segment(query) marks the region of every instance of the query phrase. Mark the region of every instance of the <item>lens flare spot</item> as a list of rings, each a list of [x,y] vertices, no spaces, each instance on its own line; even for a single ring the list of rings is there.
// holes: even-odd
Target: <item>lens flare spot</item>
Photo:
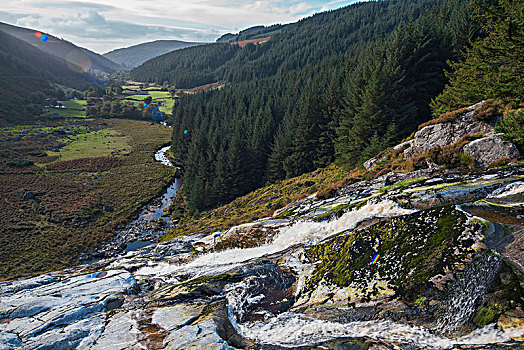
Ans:
[[[42,35],[41,38],[41,39],[43,42],[47,42],[49,39],[50,38],[46,35]]]
[[[143,105],[146,109],[149,108],[149,105],[146,103],[143,104]]]
[[[187,130],[186,130],[184,131],[184,135],[186,135],[190,132]]]
[[[38,31],[36,33],[35,31],[35,35],[37,38],[41,38],[42,37],[42,33]]]

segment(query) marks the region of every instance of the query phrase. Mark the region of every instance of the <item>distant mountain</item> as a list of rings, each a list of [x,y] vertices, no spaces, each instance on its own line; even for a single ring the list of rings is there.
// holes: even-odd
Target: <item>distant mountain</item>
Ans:
[[[66,60],[77,67],[81,67],[81,71],[89,73],[96,76],[100,73],[109,73],[121,67],[120,65],[103,56],[86,49],[77,46],[72,43],[42,32],[49,39],[45,42],[35,35],[36,30],[19,27],[0,22],[0,30],[32,45],[47,53],[54,55]]]
[[[26,42],[4,32],[0,31],[0,122],[12,122],[35,115],[34,104],[42,101],[46,97],[52,96],[54,92],[53,84],[58,84],[78,89],[86,89],[90,84],[81,68],[59,57],[49,54]]]
[[[204,43],[177,41],[179,40],[160,40],[152,42],[144,43],[125,48],[117,49],[104,54],[103,56],[115,62],[127,67],[132,68],[136,67],[151,59],[162,55],[172,51],[185,48],[203,44]]]

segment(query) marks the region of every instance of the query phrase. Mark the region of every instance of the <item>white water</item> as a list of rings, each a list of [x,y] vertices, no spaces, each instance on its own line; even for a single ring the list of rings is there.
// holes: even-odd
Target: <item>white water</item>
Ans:
[[[353,228],[361,221],[375,217],[389,217],[413,213],[415,211],[401,208],[393,201],[387,200],[376,204],[367,204],[358,210],[347,212],[339,218],[327,223],[308,221],[298,222],[289,227],[281,229],[272,242],[258,247],[245,249],[232,249],[203,255],[184,265],[173,265],[165,262],[144,267],[137,271],[137,275],[150,275],[163,276],[180,272],[189,273],[195,277],[221,273],[233,268],[246,261],[282,251],[297,244],[314,244],[336,233]]]
[[[505,186],[499,189],[498,189],[488,196],[487,198],[502,198],[515,195],[523,194],[524,192],[524,182],[518,181]]]
[[[155,153],[155,160],[160,162],[164,165],[169,166],[173,166],[172,162],[166,157],[165,153],[169,150],[171,146],[166,146]]]
[[[419,347],[426,348],[448,349],[456,345],[483,345],[506,342],[517,336],[524,334],[524,327],[516,328],[505,331],[496,330],[495,325],[490,325],[475,331],[466,336],[458,338],[447,338],[435,335],[425,328],[396,323],[389,321],[377,321],[342,323],[326,321],[312,318],[303,315],[286,312],[265,322],[254,322],[237,325],[244,336],[262,343],[289,347],[306,346],[345,337],[367,337],[379,341],[408,344],[413,344]]]

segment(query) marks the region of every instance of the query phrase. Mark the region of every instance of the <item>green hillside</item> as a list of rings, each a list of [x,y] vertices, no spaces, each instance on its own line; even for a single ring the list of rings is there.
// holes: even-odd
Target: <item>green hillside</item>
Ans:
[[[285,27],[267,43],[258,46],[248,45],[243,48],[225,43],[215,44],[182,50],[150,61],[131,73],[137,74],[148,66],[157,68],[161,75],[161,63],[169,61],[172,67],[178,67],[186,59],[195,63],[184,70],[174,70],[170,73],[175,80],[190,76],[195,82],[204,76],[191,68],[206,60],[210,76],[225,72],[232,62],[238,62],[232,72],[238,79],[233,77],[223,89],[200,94],[183,96],[173,113],[173,155],[186,170],[183,191],[187,197],[189,211],[194,214],[228,201],[264,185],[325,167],[335,162],[346,167],[354,167],[411,134],[417,126],[431,118],[430,102],[441,92],[447,82],[445,74],[448,60],[456,59],[478,31],[478,25],[471,20],[471,11],[462,0],[440,1],[410,1],[404,0],[364,3],[317,15]],[[273,72],[264,71],[258,60],[262,60],[270,67],[276,66]],[[256,80],[259,73],[271,76]],[[284,37],[295,38],[290,41],[282,41]],[[229,57],[222,65],[219,60]],[[245,71],[245,77],[237,76]]]
[[[189,88],[217,81],[228,82],[239,82],[268,77],[302,68],[309,65],[318,63],[327,58],[351,53],[368,43],[384,37],[388,34],[400,23],[415,19],[439,1],[414,0],[410,1],[376,1],[356,4],[334,11],[321,13],[292,24],[280,27],[258,28],[227,40],[242,40],[255,38],[261,36],[271,36],[271,40],[261,45],[249,45],[244,48],[228,43],[218,43],[180,50],[156,58],[133,70],[131,76],[132,80],[154,82],[161,84],[166,81],[180,88]]]

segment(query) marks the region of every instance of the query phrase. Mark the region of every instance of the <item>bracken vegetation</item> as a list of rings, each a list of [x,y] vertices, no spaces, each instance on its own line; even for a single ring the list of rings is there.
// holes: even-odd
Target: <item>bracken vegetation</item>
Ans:
[[[167,184],[173,179],[175,171],[156,162],[153,156],[155,150],[168,142],[170,135],[170,129],[157,125],[152,126],[145,122],[114,119],[100,122],[84,120],[77,125],[65,124],[42,127],[16,127],[0,129],[0,185],[3,195],[0,204],[0,259],[2,263],[0,270],[0,279],[16,277],[69,266],[80,253],[93,249],[102,241],[109,238],[114,234],[116,227],[135,215],[140,208],[152,199],[160,195]],[[64,161],[59,160],[62,150],[67,147],[67,135],[64,130],[81,138],[98,130],[125,135],[128,141],[128,151],[124,154],[89,158],[92,154],[88,147],[77,152],[77,158]],[[103,139],[90,139],[92,147],[113,147],[110,136]],[[26,163],[14,167],[11,163],[18,159],[25,159]],[[49,146],[53,150],[45,152],[40,149]],[[104,207],[112,207],[112,211],[104,211]]]

